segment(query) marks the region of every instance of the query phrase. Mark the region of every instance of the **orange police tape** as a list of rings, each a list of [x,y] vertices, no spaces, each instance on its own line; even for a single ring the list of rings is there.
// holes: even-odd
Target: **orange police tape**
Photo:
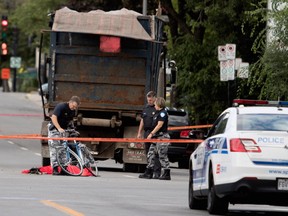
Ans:
[[[1,134],[0,139],[30,139],[49,140],[66,140],[71,141],[75,140],[78,141],[88,141],[107,142],[128,142],[126,143],[133,142],[150,142],[152,141],[148,139],[128,138],[101,138],[81,137],[70,137],[66,138],[66,137],[57,138],[53,138],[43,137],[39,135],[35,134],[22,134],[24,135],[19,134],[17,135],[2,135]],[[169,139],[168,143],[200,143],[204,140],[198,139]],[[162,142],[165,140],[167,143],[167,139],[153,139],[153,142]]]
[[[208,128],[209,128],[213,126],[212,124],[207,124],[209,125],[202,125],[188,126],[184,126],[172,127],[168,127],[169,132],[170,131],[174,130],[178,130],[193,129]]]
[[[133,142],[151,142],[151,140],[149,139],[128,138],[101,138],[81,137],[70,137],[54,138],[42,137],[41,135],[37,134],[19,134],[17,135],[0,135],[0,139],[29,139],[50,140],[63,140],[74,141],[72,140],[81,141],[86,141],[107,142],[128,142],[126,143]],[[199,128],[209,128],[213,126],[211,125],[198,125],[194,126],[189,126],[173,127],[169,127],[168,129],[169,131],[174,130],[181,130]],[[200,143],[204,140],[200,139],[169,139],[169,143]],[[167,143],[167,139],[153,139],[153,142],[158,143],[158,142],[162,142],[165,140]]]

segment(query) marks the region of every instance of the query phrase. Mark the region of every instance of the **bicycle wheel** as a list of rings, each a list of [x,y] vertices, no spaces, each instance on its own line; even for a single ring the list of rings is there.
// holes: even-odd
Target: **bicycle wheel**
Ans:
[[[86,167],[89,172],[90,173],[94,176],[97,177],[98,175],[98,169],[96,161],[92,162],[94,163],[89,162],[84,165],[85,169]]]
[[[76,153],[69,148],[58,148],[56,154],[56,158],[59,165],[64,172],[69,175],[76,176],[80,176],[83,172],[83,166],[81,160]]]
[[[94,176],[98,176],[98,169],[97,164],[92,155],[89,149],[86,145],[82,143],[78,143],[79,151],[80,149],[79,155],[83,160],[84,166],[88,171],[90,173]]]

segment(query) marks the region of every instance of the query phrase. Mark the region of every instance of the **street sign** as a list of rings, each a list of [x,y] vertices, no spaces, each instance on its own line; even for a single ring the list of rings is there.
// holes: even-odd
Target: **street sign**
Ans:
[[[220,46],[218,46],[218,59],[219,61],[223,61],[226,60],[226,46],[224,45]]]
[[[228,81],[227,72],[227,61],[220,61],[220,81]]]
[[[236,58],[235,61],[235,70],[237,70],[238,71],[240,67],[240,63],[242,63],[242,58]]]
[[[227,79],[230,80],[234,80],[235,78],[235,60],[229,59],[231,60],[227,60]]]
[[[242,78],[248,78],[249,76],[249,63],[243,62],[239,64],[241,65],[240,66],[237,74],[237,77]]]
[[[227,60],[225,61],[220,61],[220,81],[224,81],[233,80],[235,79],[235,60]]]
[[[236,44],[226,44],[226,59],[235,59],[236,57]]]
[[[21,66],[21,57],[11,57],[10,60],[10,68],[20,68]]]
[[[2,80],[6,80],[10,79],[10,69],[8,68],[2,68],[1,73],[1,78]]]

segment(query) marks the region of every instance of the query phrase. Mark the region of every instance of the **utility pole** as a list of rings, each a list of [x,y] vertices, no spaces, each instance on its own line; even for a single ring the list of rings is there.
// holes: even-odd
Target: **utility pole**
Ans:
[[[146,16],[147,14],[147,0],[143,0],[143,5],[142,14]]]

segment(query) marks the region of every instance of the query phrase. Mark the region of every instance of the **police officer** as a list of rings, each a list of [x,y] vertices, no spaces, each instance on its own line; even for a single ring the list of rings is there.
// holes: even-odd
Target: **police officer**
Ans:
[[[79,104],[80,106],[80,98],[77,96],[72,96],[70,100],[67,102],[65,102],[57,104],[55,108],[51,117],[51,121],[48,125],[48,137],[51,138],[61,137],[61,133],[64,133],[67,128],[71,125],[72,121],[76,114],[76,109],[77,111]],[[53,169],[53,175],[57,175],[61,174],[59,172],[58,165],[56,157],[56,148],[60,146],[61,146],[61,144],[60,140],[48,140],[48,142],[50,153],[50,160],[51,166]]]
[[[161,180],[171,180],[170,171],[170,166],[167,153],[168,153],[168,148],[169,142],[167,142],[170,138],[169,134],[168,133],[168,114],[165,108],[165,99],[161,97],[157,97],[155,101],[155,106],[156,112],[153,118],[153,129],[147,137],[147,139],[159,139],[163,140],[163,142],[151,143],[147,157],[148,163],[144,174],[139,175],[139,178],[147,178],[147,179],[151,178],[155,164],[155,159],[157,153],[159,156],[159,160],[161,164],[163,171],[162,175],[158,178]]]
[[[153,122],[153,116],[155,115],[156,111],[154,103],[156,99],[156,93],[153,91],[149,91],[146,96],[147,102],[147,103],[143,110],[137,136],[137,138],[141,138],[142,137],[143,129],[144,131],[144,138],[147,138],[153,128],[152,124]],[[161,165],[159,161],[158,155],[157,154],[155,160],[154,173],[153,178],[157,179],[160,177],[161,171]],[[146,151],[148,153],[151,143],[147,143],[149,142],[145,143]]]

